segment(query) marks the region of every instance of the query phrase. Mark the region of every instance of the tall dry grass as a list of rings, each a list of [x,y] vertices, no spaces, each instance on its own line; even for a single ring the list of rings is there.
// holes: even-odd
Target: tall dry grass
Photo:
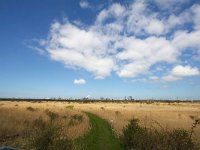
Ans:
[[[122,131],[124,127],[128,124],[129,120],[133,117],[137,118],[140,120],[140,124],[144,126],[153,126],[159,128],[157,129],[162,128],[169,129],[169,130],[181,128],[182,129],[190,130],[195,118],[200,118],[200,104],[198,103],[165,103],[157,102],[151,104],[141,103],[104,103],[100,102],[98,103],[80,104],[76,104],[75,107],[78,110],[85,111],[89,111],[94,113],[103,118],[104,118],[110,122],[115,130],[118,134],[122,134]],[[193,139],[199,141],[200,141],[200,127],[198,126],[195,130],[194,132]]]
[[[156,129],[163,128],[170,130],[181,128],[181,129],[190,130],[193,123],[196,118],[200,118],[200,103],[165,103],[157,102],[151,104],[143,103],[106,103],[102,102],[90,103],[66,102],[22,102],[0,101],[0,142],[5,145],[5,142],[9,143],[9,137],[22,136],[28,133],[33,121],[39,117],[41,117],[45,120],[49,119],[45,112],[47,110],[54,112],[59,115],[59,118],[63,123],[66,127],[66,132],[70,139],[74,139],[85,134],[90,128],[88,119],[82,111],[88,111],[93,113],[109,121],[118,135],[122,134],[123,128],[128,124],[129,120],[134,117],[139,119],[142,126],[152,126],[158,128]],[[194,129],[193,140],[200,141],[200,128],[199,126]],[[83,116],[80,122],[78,120],[81,118],[78,116]],[[6,139],[7,141],[3,140]]]
[[[34,121],[38,119],[38,118],[42,118],[45,121],[49,120],[49,117],[51,117],[48,112],[56,114],[57,118],[57,121],[61,123],[64,127],[64,131],[65,133],[69,138],[70,139],[74,139],[83,135],[87,132],[88,132],[90,128],[89,121],[86,115],[83,113],[79,111],[72,108],[68,108],[69,104],[67,103],[58,104],[53,102],[43,102],[39,103],[27,102],[7,102],[3,101],[5,102],[0,102],[0,145],[6,145],[21,146],[22,143],[26,143],[24,141],[28,136],[32,134],[33,124],[34,126]]]

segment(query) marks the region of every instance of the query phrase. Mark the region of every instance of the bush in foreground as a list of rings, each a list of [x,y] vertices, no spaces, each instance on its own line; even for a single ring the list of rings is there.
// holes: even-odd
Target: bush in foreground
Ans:
[[[175,150],[193,150],[197,149],[195,145],[192,141],[190,132],[187,131],[183,129],[176,129],[172,131],[159,131],[156,129],[149,128],[145,127],[141,127],[139,124],[139,120],[134,118],[129,122],[129,124],[124,128],[123,132],[122,141],[124,146],[126,150]]]
[[[63,133],[63,128],[61,124],[53,117],[53,120],[50,114],[50,120],[46,121],[42,120],[42,118],[35,120],[34,125],[34,133],[35,134],[31,135],[30,142],[30,148],[36,150],[68,150],[72,149],[72,143],[68,139]],[[53,114],[52,112],[51,114]]]

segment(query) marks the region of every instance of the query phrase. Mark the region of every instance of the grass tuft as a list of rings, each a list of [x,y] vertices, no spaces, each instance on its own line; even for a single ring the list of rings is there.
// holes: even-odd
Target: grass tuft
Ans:
[[[35,109],[34,108],[29,106],[28,108],[27,106],[27,110],[32,112],[37,110]]]
[[[66,106],[67,109],[69,109],[73,110],[74,106],[72,105]]]

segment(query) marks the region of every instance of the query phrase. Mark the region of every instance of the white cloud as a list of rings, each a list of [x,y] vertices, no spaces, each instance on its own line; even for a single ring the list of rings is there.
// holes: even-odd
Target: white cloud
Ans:
[[[102,10],[98,15],[96,21],[97,24],[101,24],[107,19],[112,17],[117,18],[123,16],[123,14],[125,11],[125,7],[117,3],[112,4],[108,9],[106,9]]]
[[[74,84],[78,84],[78,85],[82,84],[86,84],[86,81],[83,79],[75,79],[74,82]]]
[[[124,61],[124,60],[128,61],[128,63],[121,65],[121,66],[118,71],[118,75],[121,77],[133,77],[138,75],[139,74],[147,72],[151,66],[151,65],[155,64],[159,62],[165,62],[172,63],[176,62],[176,59],[179,53],[177,51],[171,44],[170,41],[169,41],[164,38],[152,37],[150,37],[144,40],[132,38],[124,38],[122,42],[121,41],[121,45],[124,49],[123,51],[118,53],[116,56],[118,59]]]
[[[153,19],[153,21],[152,19],[146,29],[146,31],[150,34],[154,34],[159,35],[163,34],[164,30],[164,24],[162,23],[163,22],[156,19]]]
[[[187,66],[183,66],[179,65],[175,67],[171,70],[173,71],[170,73],[174,76],[182,77],[187,76],[195,76],[200,74],[199,69],[195,67]]]
[[[182,79],[183,77],[196,76],[200,75],[200,72],[198,68],[196,67],[192,67],[187,65],[187,66],[178,65],[174,67],[171,71],[169,75],[163,77],[162,79],[166,81],[174,81]]]
[[[170,82],[179,80],[183,79],[181,77],[177,77],[172,75],[168,75],[161,78],[163,79],[161,80],[165,81],[169,81]]]
[[[145,1],[140,1],[136,0],[131,5],[126,7],[119,3],[115,3],[104,9],[99,12],[93,24],[86,27],[80,22],[74,24],[68,21],[62,23],[58,22],[54,22],[51,26],[51,29],[48,38],[45,42],[45,49],[52,59],[63,63],[68,68],[78,69],[81,68],[91,73],[97,79],[102,79],[110,75],[113,71],[120,77],[128,77],[132,78],[141,75],[147,75],[149,72],[151,67],[161,62],[175,66],[179,63],[181,63],[181,57],[185,48],[194,48],[200,56],[200,30],[199,26],[200,10],[200,5],[196,4],[190,8],[185,10],[177,15],[173,13],[167,16],[163,16],[148,7],[148,3]],[[185,76],[175,75],[174,72],[178,68],[173,68],[169,75],[160,78],[161,80],[170,81],[174,81],[182,78]],[[199,68],[184,66],[182,66],[182,69],[191,72]],[[83,9],[89,6],[88,1],[80,1],[80,5]],[[193,24],[193,30],[188,30],[183,26],[187,23]],[[168,2],[173,3],[172,0],[166,0],[162,3]],[[147,78],[150,80],[160,80],[154,77],[155,78]],[[167,72],[165,68],[161,72]]]
[[[180,31],[176,32],[173,40],[172,43],[174,46],[175,47],[179,48],[177,49],[182,49],[182,50],[189,47],[200,49],[200,30],[195,31],[191,32],[185,31]]]
[[[89,2],[85,0],[81,0],[80,3],[79,3],[81,8],[90,8],[91,7],[89,3],[87,3]]]
[[[194,16],[193,19],[194,25],[195,23],[194,28],[200,30],[200,14],[199,16],[200,12],[200,5],[196,5],[198,4],[194,5],[193,5],[191,9],[192,12]]]
[[[91,30],[87,31],[83,29],[81,29],[73,25],[68,22],[62,25],[56,22],[52,26],[49,42],[47,49],[52,59],[59,61],[63,63],[64,63],[67,68],[82,68],[94,74],[95,78],[100,79],[110,75],[110,74],[114,67],[114,63],[113,59],[109,56],[109,42],[107,37],[96,32]]]

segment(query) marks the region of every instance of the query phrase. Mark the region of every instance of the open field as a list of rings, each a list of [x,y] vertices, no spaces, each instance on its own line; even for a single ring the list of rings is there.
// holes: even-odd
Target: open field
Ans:
[[[66,104],[60,105],[62,104],[58,104],[55,102],[40,102],[42,103],[34,102],[0,102],[0,139],[1,145],[10,145],[17,146],[21,144],[22,143],[27,143],[23,141],[23,137],[26,137],[26,135],[31,133],[32,131],[31,130],[35,121],[39,118],[41,118],[46,121],[48,120],[48,112],[52,112],[59,116],[57,122],[60,122],[64,127],[64,134],[70,139],[74,139],[83,135],[87,132],[88,132],[90,128],[88,119],[85,114],[76,110],[73,110],[73,106]]]
[[[103,118],[107,119],[109,122],[112,121],[113,127],[119,135],[120,134],[121,134],[123,128],[133,116],[139,119],[142,125],[145,125],[150,126],[150,125],[159,127],[160,125],[164,128],[172,129],[177,128],[181,128],[189,130],[191,126],[194,121],[194,119],[200,118],[200,103],[164,103],[156,102],[151,104],[145,103],[101,103],[79,104],[74,104],[75,108],[78,110],[85,111],[89,111],[94,113],[98,115]],[[196,131],[194,137],[198,138],[200,141],[200,127],[195,129],[197,130]]]
[[[100,117],[106,119],[110,123],[114,130],[118,135],[121,135],[123,129],[128,123],[130,119],[134,117],[139,119],[142,126],[153,127],[160,129],[171,130],[177,128],[185,129],[190,130],[195,119],[200,118],[200,103],[163,103],[159,102],[151,103],[121,103],[123,102],[118,103],[92,102],[88,103],[68,102],[36,102],[14,101],[0,101],[0,141],[1,145],[7,145],[23,147],[20,143],[25,143],[23,137],[31,133],[31,129],[33,125],[35,120],[40,117],[44,120],[48,120],[48,112],[52,112],[56,114],[58,118],[57,122],[61,122],[64,127],[64,134],[70,139],[76,139],[83,136],[84,134],[88,133],[91,128],[90,123],[88,118],[84,112],[90,112]],[[194,131],[192,139],[196,142],[200,141],[200,126],[197,126]]]

